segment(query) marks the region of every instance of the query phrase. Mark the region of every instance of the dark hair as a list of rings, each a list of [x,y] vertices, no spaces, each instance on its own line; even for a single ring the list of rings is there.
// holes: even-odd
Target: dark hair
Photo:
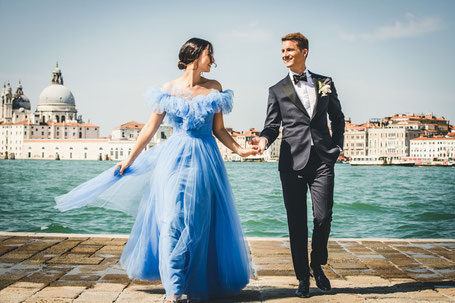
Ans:
[[[282,41],[286,41],[290,40],[295,41],[297,42],[297,46],[302,50],[305,49],[309,50],[309,44],[308,40],[304,35],[299,32],[295,32],[297,33],[291,33],[286,35],[281,38]]]
[[[213,48],[212,44],[208,41],[203,39],[197,38],[191,38],[181,47],[179,53],[179,57],[178,68],[182,70],[186,69],[187,65],[198,59],[204,50],[204,49],[208,47],[208,52],[212,62],[214,62],[213,55]]]

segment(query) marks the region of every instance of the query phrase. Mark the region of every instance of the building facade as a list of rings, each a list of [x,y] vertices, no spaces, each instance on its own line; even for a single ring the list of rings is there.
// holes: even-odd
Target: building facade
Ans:
[[[12,159],[51,159],[74,160],[123,160],[129,155],[144,124],[133,121],[123,124],[113,130],[111,137],[99,137],[99,126],[90,123],[86,123],[82,120],[82,116],[77,114],[75,99],[71,91],[63,85],[63,76],[58,64],[53,71],[50,85],[41,92],[37,105],[36,111],[32,113],[30,101],[24,94],[22,85],[19,81],[16,93],[12,94],[11,84],[4,85],[1,95],[0,146],[0,157]],[[172,127],[163,124],[149,143],[146,149],[160,143],[171,135]]]
[[[381,158],[389,160],[397,160],[411,155],[411,141],[422,136],[444,136],[450,134],[452,127],[444,117],[439,118],[429,114],[415,115],[417,114],[398,114],[391,117],[387,117],[380,119],[372,119],[370,122],[358,125],[351,123],[350,118],[346,122],[346,127],[344,137],[344,144],[343,151],[345,156],[349,158]]]
[[[451,161],[455,160],[455,137],[448,136],[446,137],[422,137],[411,140],[410,147],[410,158],[418,158],[432,160],[438,160]]]

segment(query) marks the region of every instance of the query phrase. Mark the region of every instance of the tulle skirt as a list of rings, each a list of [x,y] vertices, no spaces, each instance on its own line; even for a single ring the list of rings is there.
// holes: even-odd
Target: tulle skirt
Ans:
[[[121,175],[112,167],[64,195],[56,197],[57,208],[64,211],[89,204],[123,211],[137,218],[120,259],[120,263],[131,279],[161,280],[168,296],[185,294],[204,299],[212,295],[225,295],[238,292],[248,283],[251,272],[249,256],[224,165],[215,140],[211,134],[203,135],[193,135],[187,131],[174,134],[163,143],[140,154],[131,166]]]

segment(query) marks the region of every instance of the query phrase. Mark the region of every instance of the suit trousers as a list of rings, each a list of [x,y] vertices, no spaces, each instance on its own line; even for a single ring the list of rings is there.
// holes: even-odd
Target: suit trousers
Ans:
[[[308,187],[310,190],[314,222],[312,238],[311,265],[323,265],[327,263],[328,254],[327,245],[330,232],[332,216],[334,183],[334,166],[323,163],[312,145],[309,161],[303,170],[297,171],[280,171],[280,175],[282,186],[284,201],[286,208],[292,257],[295,272],[298,280],[304,280],[309,278],[308,241],[307,208],[307,195]]]

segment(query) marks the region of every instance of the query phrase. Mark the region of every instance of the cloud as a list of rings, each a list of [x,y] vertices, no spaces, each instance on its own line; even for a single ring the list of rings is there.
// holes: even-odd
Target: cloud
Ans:
[[[368,33],[357,34],[341,32],[339,34],[340,38],[344,40],[353,42],[358,41],[368,41],[373,42],[409,37],[416,37],[442,29],[442,21],[436,17],[422,17],[420,18],[410,13],[405,13],[405,21],[397,21],[392,25],[387,25],[379,27]]]
[[[235,38],[246,39],[254,41],[262,41],[270,39],[272,35],[271,32],[268,31],[263,28],[261,28],[257,22],[250,22],[249,24],[243,25],[232,29],[226,32],[225,35],[229,37]]]

